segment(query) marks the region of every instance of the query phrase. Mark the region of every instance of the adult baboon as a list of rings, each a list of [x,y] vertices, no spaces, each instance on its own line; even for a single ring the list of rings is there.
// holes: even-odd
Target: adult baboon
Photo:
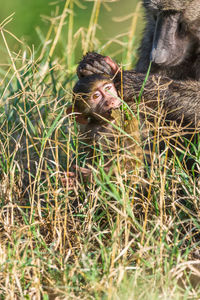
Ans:
[[[165,82],[165,86],[162,90],[165,96],[160,98],[167,113],[167,117],[171,120],[184,120],[187,124],[191,123],[192,126],[196,126],[200,118],[200,28],[200,0],[143,0],[143,5],[145,9],[147,21],[139,53],[139,59],[135,71],[123,71],[123,76],[118,73],[114,80],[116,87],[121,90],[121,78],[123,78],[123,91],[126,99],[133,99],[133,95],[138,95],[141,87],[145,78],[145,74],[148,68],[150,61],[152,61],[151,73],[146,83],[143,93],[145,105],[149,106],[154,109],[157,109],[158,104],[156,100],[158,97],[152,98],[152,93],[158,90],[158,86],[156,82],[160,81],[161,87]],[[101,73],[114,74],[118,68],[116,64],[109,57],[105,57],[95,53],[90,53],[83,58],[78,67],[78,76],[82,77],[90,75],[94,73]]]
[[[139,58],[135,71],[143,73],[147,71],[150,61],[152,61],[151,73],[166,75],[173,79],[192,79],[199,80],[200,76],[199,64],[200,54],[200,31],[199,27],[200,23],[200,0],[143,0],[143,4],[145,9],[146,21],[146,25],[142,41],[139,52]]]

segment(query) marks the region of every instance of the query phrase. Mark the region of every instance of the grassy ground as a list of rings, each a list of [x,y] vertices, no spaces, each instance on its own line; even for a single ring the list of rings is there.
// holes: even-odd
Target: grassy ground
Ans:
[[[42,47],[36,53],[22,45],[20,53],[13,53],[7,42],[6,24],[10,19],[1,24],[1,33],[9,63],[1,69],[0,100],[0,236],[0,299],[200,299],[199,281],[200,271],[199,236],[199,179],[185,169],[185,152],[195,160],[198,171],[199,161],[199,153],[198,142],[189,148],[187,141],[182,141],[186,146],[185,150],[168,158],[170,144],[166,141],[166,150],[160,155],[156,154],[159,143],[162,119],[154,125],[154,152],[151,168],[141,180],[148,182],[147,191],[141,192],[141,183],[134,183],[118,170],[115,177],[112,173],[106,174],[100,166],[94,173],[95,181],[85,184],[79,178],[71,191],[61,180],[72,164],[80,162],[77,150],[78,138],[76,126],[65,111],[72,99],[71,89],[76,80],[74,58],[74,52],[80,44],[83,53],[91,49],[104,49],[95,36],[101,2],[96,0],[88,29],[81,29],[73,37],[73,1],[66,1],[65,9],[60,17],[51,26]],[[130,63],[135,49],[131,41],[134,37],[137,14],[132,17],[132,27],[123,45],[124,64]],[[54,54],[64,22],[68,22],[68,43],[62,60],[55,59]]]

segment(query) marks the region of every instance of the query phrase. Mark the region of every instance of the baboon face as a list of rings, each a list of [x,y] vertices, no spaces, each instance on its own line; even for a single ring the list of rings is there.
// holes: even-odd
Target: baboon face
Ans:
[[[110,119],[112,110],[119,108],[121,106],[121,102],[118,96],[117,91],[113,83],[110,79],[103,75],[96,74],[86,77],[80,78],[73,89],[74,95],[75,106],[78,111],[88,116],[92,116],[98,119],[98,116],[101,116],[107,119]]]
[[[88,96],[87,102],[88,106],[88,110],[89,110],[91,115],[94,114],[100,115],[104,117],[109,117],[111,114],[112,110],[117,108],[121,105],[121,101],[118,97],[117,92],[113,83],[112,82],[104,81],[98,81],[100,82],[96,82],[93,90]]]
[[[184,18],[185,10],[187,10],[186,4],[192,1],[186,0],[187,1],[169,0],[148,0],[146,1],[144,0],[144,5],[147,11],[147,15],[153,20],[154,24],[154,30],[153,41],[152,45],[151,58],[152,62],[158,65],[167,66],[169,67],[176,66],[182,63],[185,59],[191,55],[195,55],[194,51],[199,48],[197,46],[198,40],[193,34],[190,29],[188,22]]]

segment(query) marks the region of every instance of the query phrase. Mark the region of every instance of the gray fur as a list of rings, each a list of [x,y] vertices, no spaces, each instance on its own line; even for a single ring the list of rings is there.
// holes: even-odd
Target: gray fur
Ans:
[[[150,62],[152,59],[152,67],[151,72],[155,74],[159,74],[167,76],[173,79],[185,80],[190,79],[200,80],[200,19],[200,0],[143,0],[143,5],[145,9],[146,20],[146,24],[143,37],[139,51],[139,59],[136,68],[136,72],[146,73]]]

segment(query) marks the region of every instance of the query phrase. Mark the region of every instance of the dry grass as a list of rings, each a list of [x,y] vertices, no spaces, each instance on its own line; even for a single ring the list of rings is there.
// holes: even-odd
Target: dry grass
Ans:
[[[74,163],[84,164],[84,159],[78,155],[78,131],[72,120],[66,113],[66,109],[71,99],[71,88],[76,79],[75,66],[72,61],[73,53],[81,39],[83,51],[99,46],[95,35],[101,1],[95,2],[88,29],[80,29],[73,37],[73,1],[66,1],[64,12],[52,22],[38,59],[35,59],[35,54],[29,49],[16,53],[12,52],[7,42],[6,20],[1,26],[1,31],[9,61],[7,68],[1,69],[0,130],[0,197],[1,201],[0,216],[0,299],[200,299],[199,280],[200,273],[199,234],[199,194],[198,177],[193,176],[185,167],[184,161],[189,157],[195,158],[198,170],[199,162],[199,153],[198,142],[189,148],[188,142],[184,141],[188,157],[185,150],[168,157],[169,149],[179,148],[178,142],[171,146],[160,116],[153,125],[153,151],[151,168],[146,171],[147,176],[140,179],[148,182],[147,188],[142,191],[140,183],[134,184],[124,175],[117,172],[115,177],[112,173],[106,174],[101,166],[94,173],[94,181],[86,184],[80,179],[76,182],[73,191],[63,184],[61,179]],[[66,59],[67,64],[54,58],[54,52],[65,20],[69,21],[68,41]],[[164,135],[166,142],[166,147],[162,154],[157,155],[160,140]],[[124,50],[129,60],[132,45],[129,39]],[[130,39],[136,31],[132,27]]]

